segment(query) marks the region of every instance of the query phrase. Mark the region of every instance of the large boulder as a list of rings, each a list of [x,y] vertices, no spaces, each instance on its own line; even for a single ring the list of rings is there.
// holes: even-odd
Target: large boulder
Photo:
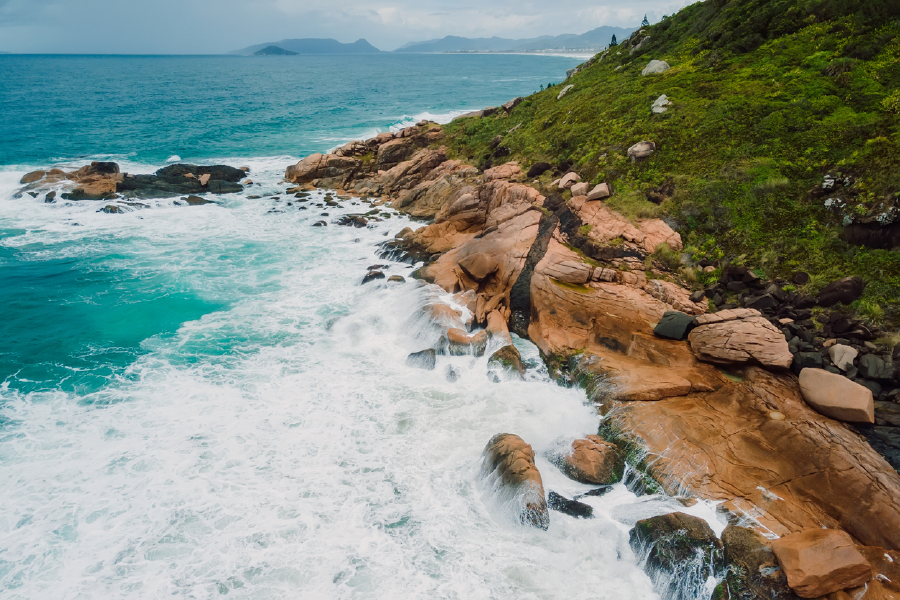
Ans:
[[[871,354],[867,354],[861,357],[858,362],[859,372],[864,378],[878,380],[889,381],[894,378],[895,369],[890,358],[886,360]]]
[[[871,390],[848,379],[843,376],[821,369],[811,368],[805,368],[800,373],[799,379],[801,392],[805,401],[819,413],[841,421],[867,423],[874,423],[874,404],[873,395]]]
[[[846,277],[830,283],[820,292],[818,299],[818,305],[825,307],[830,307],[838,303],[849,304],[862,296],[864,285],[863,278],[854,276],[855,277]]]
[[[521,379],[524,375],[526,370],[521,358],[521,356],[517,349],[512,345],[506,345],[493,353],[488,360],[488,369],[494,368],[502,370],[517,378]]]
[[[662,73],[666,71],[670,68],[669,64],[665,61],[651,60],[643,70],[642,69],[641,75],[643,76]]]
[[[560,452],[550,455],[550,459],[570,478],[583,483],[602,485],[616,483],[622,479],[624,468],[624,462],[616,446],[596,435],[589,435],[582,439],[576,439],[564,452]]]
[[[552,165],[546,162],[537,162],[530,167],[526,174],[528,178],[538,177],[548,170],[552,169]]]
[[[855,546],[851,537],[845,532],[832,529],[812,529],[785,536],[772,542],[772,547],[787,577],[788,584],[797,595],[803,598],[816,598],[845,589],[863,585],[872,578],[872,569],[869,563]]]
[[[38,170],[36,171],[30,172],[23,176],[20,181],[21,184],[27,184],[36,182],[42,179],[46,175],[46,171],[42,170]]]
[[[696,320],[698,326],[688,335],[692,350],[702,360],[710,362],[728,364],[754,362],[770,367],[789,368],[794,358],[782,332],[753,309],[736,309],[698,316]]]
[[[586,200],[589,201],[599,200],[610,196],[609,188],[607,183],[600,183],[593,188],[590,192],[588,192]]]
[[[458,262],[459,267],[470,277],[476,281],[481,282],[498,270],[499,264],[488,254],[482,252],[470,254]]]
[[[406,360],[406,364],[409,366],[429,370],[434,370],[436,366],[436,351],[433,349],[428,349],[409,354]]]
[[[446,335],[449,346],[449,354],[458,356],[472,354],[476,356],[483,356],[488,338],[487,334],[483,329],[472,335],[467,334],[465,330],[458,328],[449,328]]]
[[[632,161],[644,159],[650,156],[656,149],[656,144],[651,141],[641,141],[628,148],[627,153],[628,157],[632,159]]]
[[[531,446],[516,434],[497,434],[489,441],[482,454],[482,475],[493,489],[491,491],[502,503],[513,508],[519,522],[546,530],[549,526],[549,516],[541,476],[534,462],[534,452]]]
[[[645,559],[645,569],[653,580],[656,590],[663,598],[687,599],[692,591],[701,588],[710,575],[722,569],[722,544],[707,523],[702,519],[679,512],[639,520],[629,534],[629,541],[634,552]]]

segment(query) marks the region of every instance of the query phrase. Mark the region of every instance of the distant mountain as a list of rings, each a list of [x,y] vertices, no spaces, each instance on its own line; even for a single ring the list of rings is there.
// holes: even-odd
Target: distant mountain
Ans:
[[[564,34],[556,36],[543,36],[527,39],[509,39],[496,37],[486,38],[470,38],[451,36],[435,40],[408,43],[394,52],[432,53],[439,52],[490,52],[513,51],[543,51],[556,49],[563,50],[598,49],[606,47],[614,34],[619,39],[626,39],[637,28],[626,28],[603,26],[580,35],[574,34]]]
[[[342,43],[330,38],[326,39],[305,38],[303,39],[287,39],[276,42],[270,42],[254,45],[240,50],[236,50],[228,53],[235,55],[251,55],[271,47],[278,48],[297,54],[365,54],[382,52],[362,38],[353,43]]]
[[[267,56],[278,55],[282,56],[297,55],[299,54],[297,52],[289,51],[277,46],[269,46],[253,53],[254,56]]]

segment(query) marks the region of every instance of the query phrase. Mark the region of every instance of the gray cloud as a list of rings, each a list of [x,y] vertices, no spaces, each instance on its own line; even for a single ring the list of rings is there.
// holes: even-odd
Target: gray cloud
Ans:
[[[460,1],[434,0],[349,0],[331,3],[302,0],[0,0],[0,50],[13,52],[62,53],[220,53],[254,44],[286,38],[331,37],[347,43],[362,37],[381,49],[392,50],[407,42],[436,38],[448,35],[521,38],[583,32],[602,25],[636,26],[646,13],[652,22],[689,4],[692,0],[638,0],[614,2],[607,0],[558,0],[552,3],[504,0]]]

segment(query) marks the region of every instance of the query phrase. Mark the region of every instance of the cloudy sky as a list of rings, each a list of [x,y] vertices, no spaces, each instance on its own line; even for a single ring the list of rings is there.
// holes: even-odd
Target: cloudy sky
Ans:
[[[254,44],[287,38],[330,37],[346,43],[363,37],[382,50],[392,50],[407,42],[450,36],[523,38],[566,33],[580,33],[602,25],[636,26],[646,13],[652,22],[692,2],[687,0],[564,0],[535,2],[516,0],[336,0],[329,2],[302,0],[0,0],[0,51],[23,53],[221,53]]]

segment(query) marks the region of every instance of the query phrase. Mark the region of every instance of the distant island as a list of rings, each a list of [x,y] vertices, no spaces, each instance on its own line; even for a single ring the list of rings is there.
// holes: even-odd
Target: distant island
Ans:
[[[298,55],[298,53],[278,47],[273,45],[274,46],[269,46],[253,53],[254,56],[285,56]]]
[[[302,39],[287,39],[276,42],[270,42],[254,45],[240,50],[236,50],[229,53],[235,55],[273,55],[277,54],[284,55],[309,54],[372,54],[382,52],[364,39],[351,43],[342,43],[330,38],[326,39],[306,38]]]
[[[599,50],[607,47],[614,34],[619,39],[626,39],[637,28],[627,28],[603,26],[579,35],[569,34],[523,39],[509,39],[497,37],[485,38],[470,38],[455,36],[447,36],[441,39],[409,43],[394,51],[405,53],[505,52],[545,52],[555,50],[563,51],[584,50]]]

